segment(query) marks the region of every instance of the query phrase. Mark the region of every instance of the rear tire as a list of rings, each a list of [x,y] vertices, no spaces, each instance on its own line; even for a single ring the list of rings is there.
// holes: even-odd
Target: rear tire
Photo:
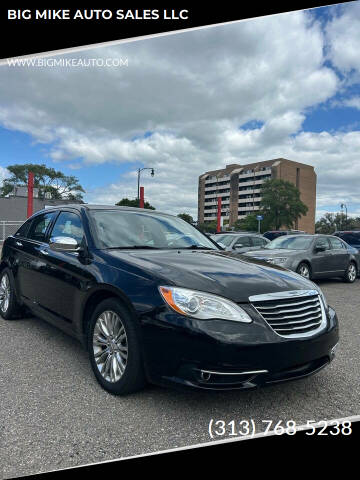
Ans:
[[[355,282],[356,279],[358,274],[357,268],[354,262],[350,262],[350,263],[345,273],[343,278],[346,283],[351,283]]]
[[[306,278],[310,280],[311,278],[311,269],[309,265],[305,262],[301,262],[298,266],[296,270],[296,272],[305,278]]]
[[[140,344],[140,332],[136,321],[126,308],[114,297],[103,301],[95,308],[88,326],[87,339],[90,362],[96,379],[105,390],[115,395],[124,395],[141,390],[146,384],[143,362],[143,357]]]
[[[13,277],[10,268],[6,268],[1,271],[0,276],[0,315],[6,320],[10,320],[14,319],[19,316],[20,310],[20,306],[17,301],[15,291],[15,286]]]

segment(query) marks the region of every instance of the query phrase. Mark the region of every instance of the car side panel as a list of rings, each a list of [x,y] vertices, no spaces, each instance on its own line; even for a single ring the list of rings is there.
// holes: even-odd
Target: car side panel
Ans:
[[[41,256],[42,268],[37,276],[38,286],[36,301],[41,308],[59,317],[59,321],[73,322],[76,300],[77,297],[82,297],[91,286],[96,283],[96,276],[92,273],[91,265],[79,255],[75,253],[61,252],[54,252],[49,247],[45,247]]]

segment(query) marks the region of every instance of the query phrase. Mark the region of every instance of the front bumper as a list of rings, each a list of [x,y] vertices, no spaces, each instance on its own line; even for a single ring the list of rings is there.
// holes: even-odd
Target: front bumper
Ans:
[[[164,385],[170,384],[201,389],[219,390],[230,389],[246,389],[301,378],[315,373],[330,363],[335,356],[335,347],[339,341],[338,321],[335,311],[330,308],[327,317],[327,325],[325,329],[312,337],[292,339],[280,337],[273,330],[249,304],[246,308],[254,321],[250,324],[219,320],[199,321],[179,315],[165,308],[153,315],[141,317],[146,372],[149,380],[153,383]]]

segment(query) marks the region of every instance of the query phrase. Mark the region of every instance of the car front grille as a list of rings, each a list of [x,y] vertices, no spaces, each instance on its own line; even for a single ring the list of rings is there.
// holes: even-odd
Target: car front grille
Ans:
[[[285,337],[304,337],[313,335],[324,328],[326,324],[326,315],[323,304],[318,292],[315,290],[298,290],[296,291],[281,292],[269,294],[253,296],[249,298],[250,302],[262,317],[278,335]]]

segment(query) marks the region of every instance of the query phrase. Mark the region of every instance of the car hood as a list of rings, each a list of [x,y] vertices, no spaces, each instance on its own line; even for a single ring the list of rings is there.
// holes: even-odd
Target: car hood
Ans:
[[[254,295],[284,291],[316,288],[312,282],[294,273],[277,266],[269,265],[268,263],[230,252],[220,251],[180,250],[144,250],[134,251],[112,250],[105,254],[112,257],[111,264],[120,268],[124,268],[123,262],[139,268],[138,275],[143,269],[159,283],[165,285],[174,285],[212,293],[229,298],[236,302],[247,302],[250,295]]]
[[[250,257],[261,258],[287,257],[291,256],[292,255],[296,255],[305,250],[283,249],[262,249],[260,250],[254,250],[246,253],[245,255]]]

